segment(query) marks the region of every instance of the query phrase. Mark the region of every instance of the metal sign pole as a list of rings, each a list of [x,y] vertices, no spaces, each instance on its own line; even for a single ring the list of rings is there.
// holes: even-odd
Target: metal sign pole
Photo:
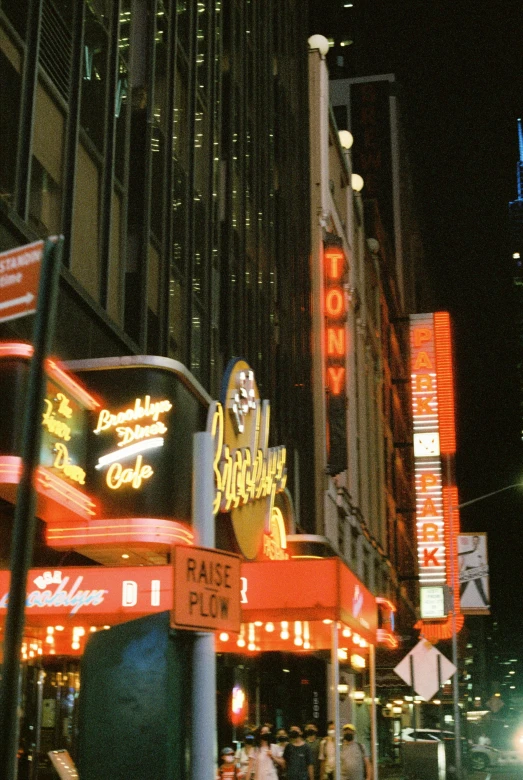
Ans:
[[[411,685],[411,693],[413,700],[413,719],[414,735],[415,742],[417,739],[417,726],[418,728],[417,719],[417,714],[415,697],[416,695],[415,687],[414,664],[414,660],[412,654],[409,658],[410,669]]]
[[[36,524],[35,511],[34,476],[39,463],[41,435],[41,417],[45,392],[45,359],[51,345],[54,332],[56,306],[63,237],[47,240],[44,247],[33,338],[34,353],[30,364],[26,397],[21,450],[22,472],[17,492],[12,534],[10,570],[11,574],[4,643],[4,656],[0,705],[0,730],[3,740],[0,756],[0,776],[5,780],[16,780],[19,731],[18,711],[20,699],[20,658],[25,622],[25,608],[28,571],[32,561]]]
[[[452,506],[449,494],[449,548],[452,603],[451,618],[452,640],[452,662],[456,668],[453,677],[453,701],[454,723],[455,761],[456,776],[458,780],[462,780],[463,772],[461,750],[461,715],[459,703],[459,660],[457,634],[456,600],[459,604],[459,586],[457,582],[457,559],[455,545],[453,515],[457,507]],[[450,488],[452,475],[451,470],[451,459],[448,455],[446,459],[447,487]]]
[[[338,639],[338,625],[335,619],[331,626],[331,656],[332,678],[333,704],[333,716],[335,728],[335,777],[339,778],[341,774],[340,739],[341,726],[340,721],[339,686],[339,681],[340,677],[339,672]]]
[[[376,688],[376,662],[375,645],[369,644],[369,661],[370,683],[371,711],[371,757],[373,777],[376,780],[378,776],[378,742],[377,721]]]
[[[439,727],[442,734],[444,729],[443,709],[443,705],[441,687],[442,683],[441,674],[441,655],[437,655],[437,660],[438,687],[438,695],[440,702],[438,708],[439,718],[438,716],[439,723]]]
[[[195,635],[193,646],[192,673],[192,729],[191,752],[191,780],[214,780],[217,766],[216,721],[216,661],[214,632],[202,632]],[[214,452],[213,437],[209,432],[194,433],[193,443],[193,526],[198,536],[200,545],[210,548],[215,547],[214,516],[213,512],[214,490],[214,472],[213,468]]]

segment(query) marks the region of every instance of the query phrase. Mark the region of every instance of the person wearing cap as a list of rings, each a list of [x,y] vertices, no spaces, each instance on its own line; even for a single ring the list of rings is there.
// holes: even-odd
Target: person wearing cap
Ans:
[[[221,763],[217,771],[216,780],[239,780],[245,776],[241,773],[237,766],[235,758],[235,751],[230,747],[224,747],[221,752]]]
[[[356,731],[354,724],[347,723],[343,727],[343,740],[340,752],[341,776],[340,780],[372,780],[372,767],[365,750],[364,746],[355,739]]]
[[[236,754],[236,761],[242,773],[242,776],[247,776],[249,766],[257,751],[255,729],[253,726],[245,735],[244,739],[244,743],[238,750]]]

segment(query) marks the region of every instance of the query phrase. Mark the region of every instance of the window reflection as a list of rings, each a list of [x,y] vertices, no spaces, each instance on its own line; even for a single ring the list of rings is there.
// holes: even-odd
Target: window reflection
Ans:
[[[103,149],[105,118],[105,102],[107,71],[107,58],[108,38],[105,23],[106,18],[104,14],[95,12],[95,8],[106,6],[101,2],[92,2],[87,5],[85,11],[85,31],[83,65],[82,99],[81,104],[81,125],[100,153]]]

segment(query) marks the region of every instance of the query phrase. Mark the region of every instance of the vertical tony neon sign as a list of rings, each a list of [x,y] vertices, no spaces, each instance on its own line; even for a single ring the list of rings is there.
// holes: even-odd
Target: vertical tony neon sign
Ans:
[[[345,269],[345,257],[341,247],[328,244],[324,249],[325,303],[324,307],[325,313],[326,353],[327,364],[326,368],[327,384],[328,390],[337,397],[345,391],[346,381],[346,330],[345,326],[346,310],[345,294],[342,285],[342,280]]]
[[[346,322],[347,312],[346,295],[343,286],[343,281],[346,270],[346,258],[339,238],[330,235],[325,239],[323,258],[324,280],[324,326],[325,340],[324,347],[328,430],[327,431],[328,470],[332,476],[347,468],[346,395],[347,389],[346,367],[347,363],[347,331]]]

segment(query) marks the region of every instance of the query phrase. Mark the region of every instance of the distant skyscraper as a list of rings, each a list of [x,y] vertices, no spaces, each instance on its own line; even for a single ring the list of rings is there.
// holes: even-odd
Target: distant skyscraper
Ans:
[[[509,203],[510,243],[514,265],[514,284],[516,300],[517,355],[516,353],[518,377],[520,389],[521,427],[521,435],[523,439],[523,132],[522,121],[518,118],[518,129],[519,155],[517,165],[517,198]]]

